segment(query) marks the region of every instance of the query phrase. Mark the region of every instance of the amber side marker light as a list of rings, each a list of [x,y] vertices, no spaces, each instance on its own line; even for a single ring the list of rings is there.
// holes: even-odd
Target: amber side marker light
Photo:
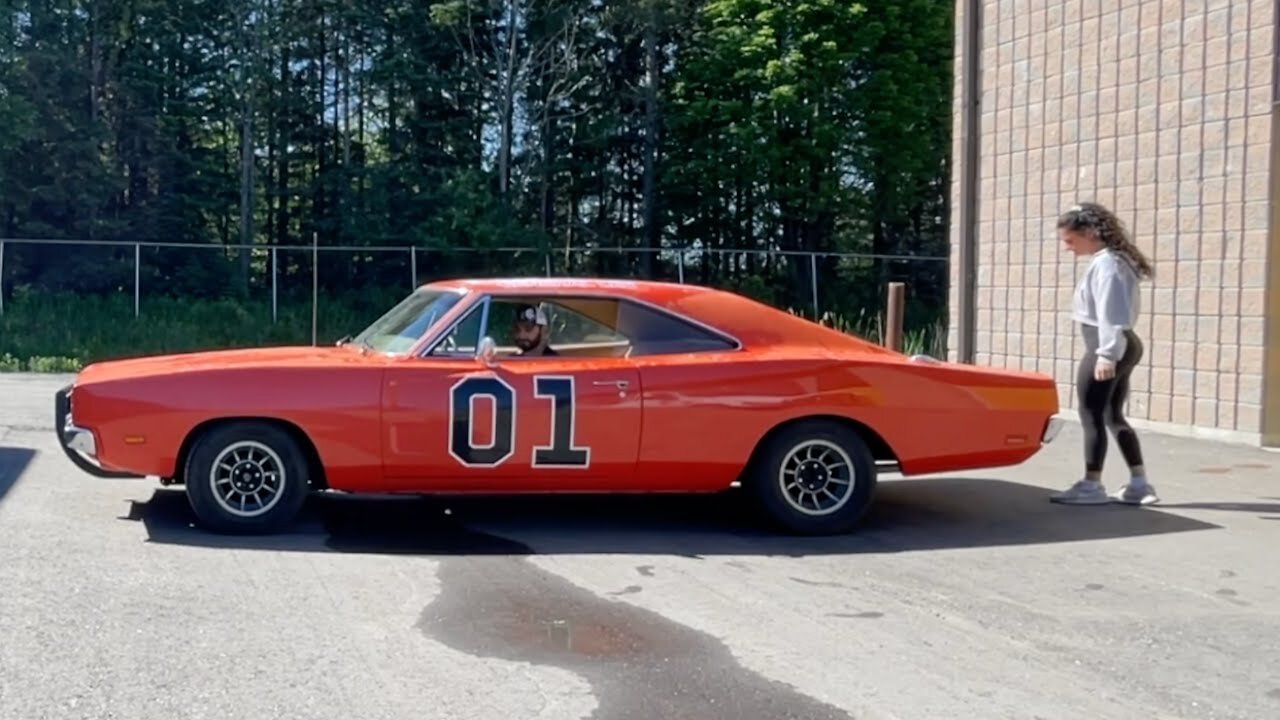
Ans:
[[[126,436],[123,440],[125,444],[130,445],[138,445],[145,444],[146,441],[145,436],[138,436]]]

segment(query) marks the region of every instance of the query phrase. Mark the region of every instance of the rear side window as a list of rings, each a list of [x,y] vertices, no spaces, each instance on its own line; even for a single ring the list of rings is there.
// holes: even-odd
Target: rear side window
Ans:
[[[632,345],[631,356],[735,350],[737,346],[733,341],[680,319],[635,303],[623,301],[620,305],[617,323],[617,331],[628,338]]]

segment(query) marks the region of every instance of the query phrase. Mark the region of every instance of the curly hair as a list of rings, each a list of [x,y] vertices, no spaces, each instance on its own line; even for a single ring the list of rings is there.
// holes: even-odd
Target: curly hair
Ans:
[[[1067,210],[1058,220],[1057,228],[1088,234],[1093,236],[1107,248],[1119,254],[1130,262],[1139,278],[1154,278],[1154,270],[1150,262],[1133,243],[1122,221],[1111,211],[1098,203],[1082,202]]]

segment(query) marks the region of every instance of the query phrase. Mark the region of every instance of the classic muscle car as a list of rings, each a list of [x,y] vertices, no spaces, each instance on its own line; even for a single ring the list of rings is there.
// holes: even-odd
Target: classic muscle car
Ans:
[[[99,477],[152,479],[183,486],[200,524],[213,531],[267,533],[287,527],[311,492],[442,494],[587,493],[709,493],[740,486],[780,531],[802,534],[844,533],[856,527],[873,501],[879,474],[888,470],[907,476],[1019,464],[1034,455],[1059,430],[1057,390],[1048,376],[905,355],[731,292],[685,284],[625,280],[536,278],[441,281],[422,285],[357,336],[334,345],[221,350],[99,362],[88,366],[55,398],[58,440],[79,468]],[[551,354],[525,353],[517,343],[517,329],[526,339],[542,333]]]

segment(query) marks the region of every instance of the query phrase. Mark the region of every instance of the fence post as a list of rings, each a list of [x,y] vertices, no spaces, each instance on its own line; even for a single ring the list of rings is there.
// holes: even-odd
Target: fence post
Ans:
[[[678,252],[678,280],[680,284],[684,284],[684,276],[685,266],[684,261],[685,251],[682,247]]]
[[[313,231],[313,250],[312,317],[312,345],[317,346],[317,318],[318,296],[318,234]]]
[[[139,316],[140,312],[140,243],[135,243],[135,262],[134,313],[136,319]]]
[[[814,315],[814,320],[818,321],[820,318],[818,298],[818,280],[817,271],[816,252],[809,255],[810,260],[811,280],[812,300]]]
[[[0,317],[4,314],[3,276],[4,262],[4,254],[5,244],[4,240],[0,240]]]
[[[903,344],[904,303],[905,285],[901,282],[890,282],[888,286],[887,305],[887,323],[885,339],[885,346],[897,352],[902,352]]]
[[[411,275],[411,292],[417,289],[418,283],[418,275],[416,263],[416,248],[412,247],[409,247]]]
[[[271,277],[272,297],[272,318],[273,324],[278,323],[278,250],[274,245],[271,249],[271,259],[272,273]]]
[[[544,265],[545,269],[546,277],[550,278],[552,275],[551,254],[548,252],[544,252]]]

